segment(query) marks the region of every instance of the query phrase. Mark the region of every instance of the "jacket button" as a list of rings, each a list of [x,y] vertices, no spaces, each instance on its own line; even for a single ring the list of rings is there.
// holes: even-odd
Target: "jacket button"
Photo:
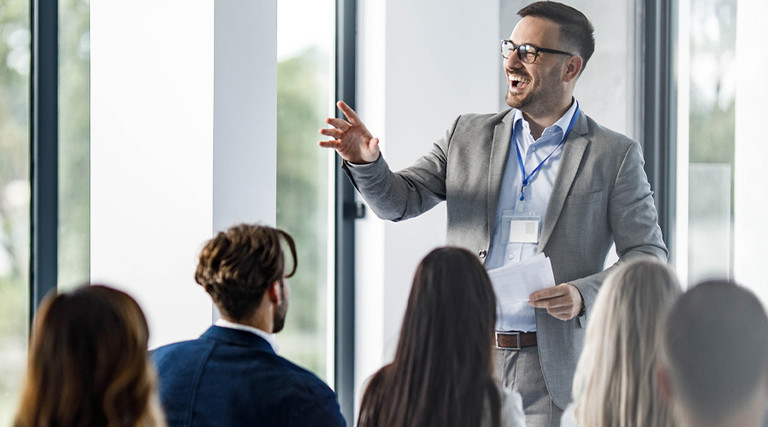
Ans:
[[[481,249],[478,253],[479,258],[484,259],[486,258],[487,252],[486,250]]]

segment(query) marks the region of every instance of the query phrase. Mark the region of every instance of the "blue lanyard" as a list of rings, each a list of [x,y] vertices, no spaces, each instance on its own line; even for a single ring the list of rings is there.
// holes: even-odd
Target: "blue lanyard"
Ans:
[[[530,183],[531,178],[564,143],[573,127],[580,113],[580,109],[578,105],[561,141],[541,163],[526,176],[525,169],[520,150],[519,144],[514,137],[514,131],[512,136],[515,141],[517,156],[522,178],[520,201],[524,201],[524,189]]]

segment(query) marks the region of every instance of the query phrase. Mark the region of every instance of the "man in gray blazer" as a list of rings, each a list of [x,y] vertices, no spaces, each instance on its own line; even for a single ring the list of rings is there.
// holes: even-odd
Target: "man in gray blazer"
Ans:
[[[615,265],[603,271],[606,255],[614,242],[620,259],[617,264],[639,256],[667,257],[639,144],[622,135],[604,128],[581,111],[572,91],[594,49],[593,26],[580,11],[559,3],[546,1],[530,4],[517,13],[522,17],[509,39],[501,42],[508,82],[506,100],[511,109],[495,114],[459,116],[441,139],[414,166],[392,173],[380,153],[377,142],[354,111],[342,101],[337,104],[348,119],[327,118],[330,127],[319,132],[332,138],[319,145],[336,149],[351,180],[379,218],[398,221],[419,215],[444,200],[447,204],[447,244],[465,247],[477,253],[488,269],[513,264],[542,252],[550,259],[556,285],[529,295],[529,306],[512,313],[501,312],[497,332],[497,366],[505,385],[521,392],[528,425],[558,425],[561,412],[571,399],[571,383],[591,308],[604,277]]]

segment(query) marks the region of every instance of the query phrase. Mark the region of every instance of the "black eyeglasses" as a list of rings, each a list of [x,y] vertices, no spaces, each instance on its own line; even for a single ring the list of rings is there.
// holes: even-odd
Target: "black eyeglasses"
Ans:
[[[528,44],[517,45],[510,40],[501,40],[501,53],[504,58],[508,58],[511,53],[516,50],[517,51],[517,55],[521,62],[529,64],[533,64],[536,60],[541,52],[544,52],[560,54],[571,56],[575,56],[576,54],[552,49],[538,47]]]

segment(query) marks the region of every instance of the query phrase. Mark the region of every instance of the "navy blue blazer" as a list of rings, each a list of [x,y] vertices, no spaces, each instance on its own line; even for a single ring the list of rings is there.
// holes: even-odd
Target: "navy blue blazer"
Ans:
[[[345,426],[334,392],[314,374],[277,355],[266,340],[250,332],[212,326],[199,339],[171,344],[154,350],[151,355],[158,371],[160,398],[169,426]]]

